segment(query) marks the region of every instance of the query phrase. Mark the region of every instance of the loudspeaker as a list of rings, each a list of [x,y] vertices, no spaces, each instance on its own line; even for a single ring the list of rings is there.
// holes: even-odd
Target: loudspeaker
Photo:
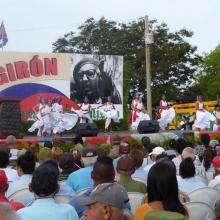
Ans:
[[[21,118],[20,103],[20,99],[15,97],[0,97],[0,138],[4,138],[8,136],[9,135],[13,135],[16,137],[20,137]]]
[[[144,121],[140,121],[140,122],[137,129],[140,134],[151,133],[157,133],[159,130],[159,125],[158,121],[154,120],[142,120]]]
[[[96,124],[94,123],[79,123],[76,127],[75,131],[76,135],[78,135],[82,137],[84,137],[97,136],[98,132],[98,128]]]

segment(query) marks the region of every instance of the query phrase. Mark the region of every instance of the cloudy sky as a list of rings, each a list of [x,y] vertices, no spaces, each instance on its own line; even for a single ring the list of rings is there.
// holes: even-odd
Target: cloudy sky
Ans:
[[[62,36],[67,32],[76,30],[78,26],[82,24],[87,18],[92,17],[98,19],[103,16],[109,19],[126,22],[148,15],[150,19],[156,19],[160,22],[166,22],[172,31],[178,30],[184,27],[193,31],[194,35],[190,42],[198,48],[199,53],[209,52],[215,48],[220,42],[220,0],[129,0],[34,0],[0,0],[1,11],[0,16],[0,21],[4,20],[5,25],[9,40],[4,50],[7,51],[23,51],[48,52],[52,52],[52,44],[57,38]]]

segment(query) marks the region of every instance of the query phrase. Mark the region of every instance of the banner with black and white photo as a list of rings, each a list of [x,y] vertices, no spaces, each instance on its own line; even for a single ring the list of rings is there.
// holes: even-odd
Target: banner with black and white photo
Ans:
[[[83,103],[85,97],[88,97],[89,102],[92,106],[92,110],[91,115],[93,119],[98,119],[102,117],[98,110],[97,112],[97,107],[106,102],[108,97],[111,97],[112,101],[116,108],[119,114],[119,118],[123,118],[123,56],[103,55],[74,54],[73,54],[71,58],[71,73],[70,77],[71,81],[70,90],[70,98],[75,102],[79,104]]]

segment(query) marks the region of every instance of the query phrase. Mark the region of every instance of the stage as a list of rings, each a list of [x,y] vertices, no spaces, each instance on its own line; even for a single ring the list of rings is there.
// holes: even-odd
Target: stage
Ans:
[[[112,140],[115,135],[120,136],[123,141],[128,141],[132,139],[138,140],[141,141],[141,140],[144,136],[148,136],[151,140],[151,142],[162,145],[163,142],[172,139],[182,138],[186,138],[188,140],[198,140],[201,135],[205,133],[209,134],[212,139],[216,138],[216,136],[220,136],[220,132],[204,131],[186,131],[176,130],[172,130],[170,131],[165,131],[156,133],[140,134],[134,131],[125,131],[111,132],[113,133],[108,132],[106,133],[102,132],[98,133],[98,135],[94,137],[83,137],[83,141],[89,146],[96,146],[105,143],[112,143]],[[75,136],[74,132],[73,134],[66,134],[61,137],[44,137],[32,136],[28,136],[18,139],[17,140],[18,143],[26,143],[37,142],[41,143],[48,142],[48,141],[56,143],[57,142],[63,143],[68,142],[73,142],[75,137]],[[4,139],[0,139],[0,144],[3,144],[7,141]]]

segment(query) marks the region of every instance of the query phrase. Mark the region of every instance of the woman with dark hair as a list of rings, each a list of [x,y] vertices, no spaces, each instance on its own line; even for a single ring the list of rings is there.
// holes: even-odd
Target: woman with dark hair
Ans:
[[[148,177],[147,183],[148,203],[146,204],[142,204],[137,210],[134,217],[134,220],[144,220],[144,216],[149,212],[155,210],[164,210],[168,211],[175,212],[188,216],[188,214],[185,208],[181,203],[178,196],[178,186],[176,176],[176,172],[175,165],[169,160],[165,159],[153,165],[149,172]]]

